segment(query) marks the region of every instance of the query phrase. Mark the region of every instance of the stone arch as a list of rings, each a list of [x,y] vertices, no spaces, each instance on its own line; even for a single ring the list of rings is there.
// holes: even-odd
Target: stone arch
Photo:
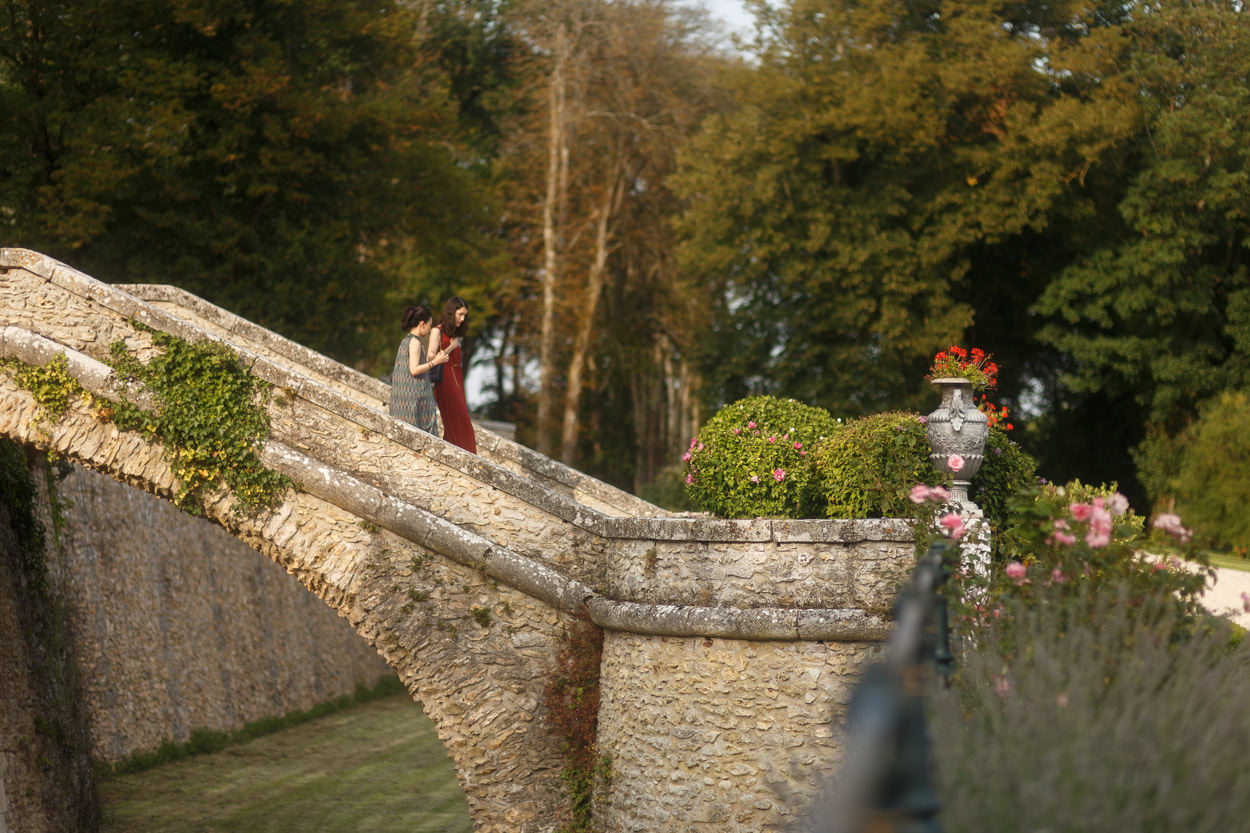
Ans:
[[[544,830],[557,818],[561,792],[558,776],[562,763],[557,746],[541,727],[542,689],[560,641],[566,614],[494,582],[482,573],[383,529],[371,528],[355,515],[307,493],[296,492],[272,510],[254,518],[236,518],[226,497],[207,508],[208,517],[278,564],[342,616],[396,669],[408,690],[430,715],[456,768],[479,831]],[[36,445],[163,498],[172,499],[174,479],[160,449],[99,420],[82,407],[76,407],[41,437],[36,405],[30,396],[6,380],[0,382],[0,432],[28,445]]]

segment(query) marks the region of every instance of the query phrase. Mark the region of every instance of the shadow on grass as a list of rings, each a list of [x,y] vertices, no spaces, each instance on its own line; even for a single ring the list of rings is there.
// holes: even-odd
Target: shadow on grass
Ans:
[[[301,717],[251,740],[233,735],[216,750],[101,779],[100,789],[104,818],[100,833],[301,833],[311,829],[323,833],[392,833],[468,833],[473,830],[466,801],[448,756],[428,718],[406,693],[367,698],[359,705],[327,709],[328,713]]]

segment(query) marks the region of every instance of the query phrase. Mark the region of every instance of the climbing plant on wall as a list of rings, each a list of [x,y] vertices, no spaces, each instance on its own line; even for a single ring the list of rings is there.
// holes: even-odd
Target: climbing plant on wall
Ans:
[[[167,459],[180,483],[174,503],[192,514],[200,514],[206,498],[218,484],[224,484],[235,497],[237,511],[247,513],[273,504],[281,493],[292,485],[289,479],[263,466],[257,454],[270,428],[264,405],[270,394],[270,386],[250,374],[234,353],[219,343],[206,341],[194,344],[135,322],[136,328],[149,333],[160,352],[144,365],[121,340],[111,345],[112,364],[125,385],[140,382],[155,399],[155,411],[146,411],[127,399],[116,404],[111,416],[121,429],[140,431],[165,443]]]

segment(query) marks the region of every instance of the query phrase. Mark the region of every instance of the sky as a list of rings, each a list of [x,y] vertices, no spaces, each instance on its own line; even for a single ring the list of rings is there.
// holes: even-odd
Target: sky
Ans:
[[[708,9],[712,16],[721,20],[734,32],[744,34],[751,31],[752,17],[740,0],[689,0],[690,5],[701,5]]]

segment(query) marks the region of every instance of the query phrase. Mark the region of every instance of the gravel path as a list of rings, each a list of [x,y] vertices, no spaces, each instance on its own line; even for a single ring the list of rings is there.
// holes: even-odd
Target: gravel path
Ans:
[[[1242,593],[1250,594],[1250,572],[1225,568],[1217,568],[1214,585],[1209,585],[1203,597],[1204,607],[1219,615],[1226,616],[1243,627],[1250,629],[1250,612],[1246,611]]]

